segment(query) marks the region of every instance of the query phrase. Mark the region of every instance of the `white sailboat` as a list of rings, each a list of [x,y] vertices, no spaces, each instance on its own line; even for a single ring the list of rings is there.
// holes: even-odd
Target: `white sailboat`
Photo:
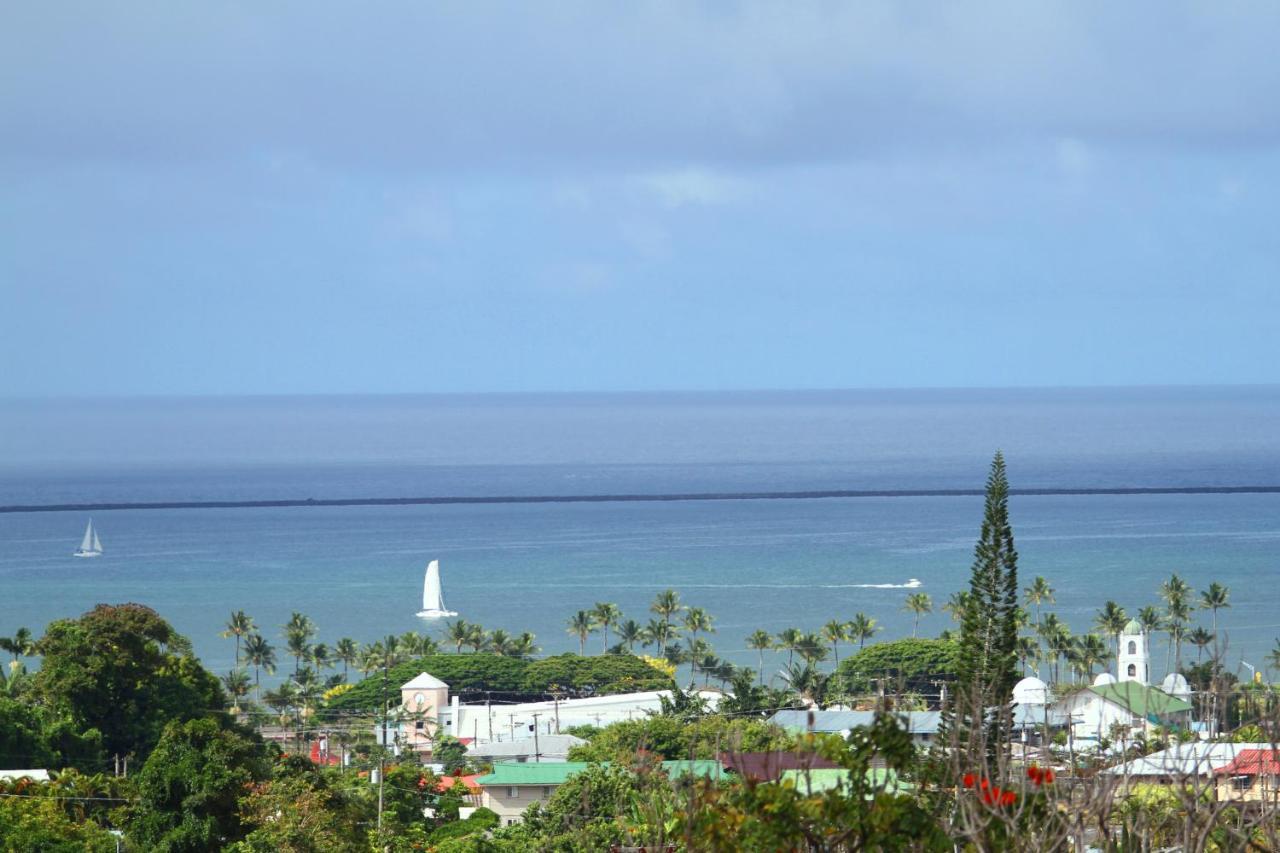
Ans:
[[[427,566],[424,581],[423,608],[417,615],[423,618],[440,618],[457,616],[457,613],[446,609],[443,599],[438,560],[431,560]]]
[[[75,557],[86,558],[102,556],[103,551],[102,546],[96,530],[94,528],[92,520],[90,519],[86,528],[85,534],[79,549],[74,554]]]

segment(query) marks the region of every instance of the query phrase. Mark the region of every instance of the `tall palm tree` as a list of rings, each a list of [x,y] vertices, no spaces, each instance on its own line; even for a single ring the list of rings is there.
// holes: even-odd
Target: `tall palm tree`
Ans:
[[[827,655],[826,645],[822,637],[815,633],[805,633],[798,641],[795,648],[796,653],[811,666],[826,659]]]
[[[1021,636],[1017,638],[1016,653],[1019,661],[1023,668],[1025,674],[1031,665],[1039,665],[1040,645],[1037,639],[1031,636]]]
[[[863,649],[865,641],[872,638],[878,631],[880,627],[875,619],[859,611],[847,625],[849,639],[858,641],[859,651]]]
[[[348,671],[348,667],[355,662],[359,654],[359,646],[353,639],[344,637],[338,640],[334,649],[334,658],[343,664],[343,678],[346,679]]]
[[[758,665],[759,683],[763,685],[763,651],[773,648],[773,637],[766,631],[758,629],[745,639],[749,649],[758,651]]]
[[[1109,645],[1103,638],[1096,634],[1086,634],[1076,639],[1075,647],[1076,657],[1083,675],[1087,678],[1091,678],[1095,667],[1104,662],[1109,656]]]
[[[1034,605],[1036,609],[1036,622],[1039,622],[1041,613],[1040,608],[1043,603],[1055,603],[1055,591],[1043,576],[1036,576],[1024,591],[1024,599],[1028,605]]]
[[[676,590],[668,589],[658,593],[650,607],[650,611],[657,615],[669,626],[674,616],[685,609]]]
[[[1276,638],[1273,650],[1267,655],[1267,662],[1272,669],[1280,669],[1280,638]]]
[[[260,685],[260,671],[264,670],[269,674],[274,673],[276,668],[276,658],[274,649],[268,641],[259,633],[254,633],[246,637],[244,644],[245,661],[254,666],[254,677],[255,695],[261,698]]]
[[[777,648],[788,650],[788,668],[792,665],[794,652],[796,651],[798,644],[804,635],[799,629],[793,628],[787,628],[777,634],[776,638]]]
[[[469,628],[466,644],[472,648],[473,652],[478,653],[487,649],[489,636],[483,627],[477,623],[472,623]]]
[[[634,645],[642,640],[644,633],[644,627],[633,619],[628,619],[618,624],[616,629],[618,638],[621,643],[626,646],[628,652],[634,653]]]
[[[240,714],[240,700],[249,693],[250,685],[248,675],[244,670],[237,668],[221,678],[225,691],[232,697],[232,704],[231,713]]]
[[[567,632],[571,635],[576,636],[580,642],[580,655],[585,655],[585,642],[595,628],[595,621],[588,610],[580,610],[567,621]]]
[[[302,658],[306,656],[309,650],[310,641],[316,632],[315,625],[308,616],[295,611],[291,615],[289,620],[283,627],[282,634],[286,641],[286,647],[291,655],[295,657],[295,675],[299,670]]]
[[[1215,635],[1203,627],[1196,627],[1187,637],[1188,641],[1197,647],[1197,656],[1196,663],[1199,664],[1206,648],[1214,643],[1215,639]]]
[[[914,593],[907,596],[903,610],[914,613],[913,634],[913,638],[917,636],[919,619],[922,614],[931,613],[933,609],[933,605],[931,597],[926,593]]]
[[[1155,631],[1162,630],[1164,623],[1164,616],[1157,607],[1149,605],[1140,608],[1135,618],[1150,642],[1150,637]]]
[[[501,656],[506,656],[512,654],[515,645],[512,637],[504,629],[495,629],[489,634],[488,641],[488,648],[495,654]]]
[[[823,626],[821,633],[824,639],[831,644],[834,660],[834,665],[838,668],[839,663],[838,648],[838,642],[849,640],[848,623],[835,620],[831,620]]]
[[[642,642],[646,645],[654,644],[658,655],[662,655],[671,640],[678,636],[678,631],[671,625],[663,620],[654,618],[650,620],[644,631],[644,637]]]
[[[695,638],[699,632],[708,633],[714,633],[713,618],[705,609],[698,607],[691,607],[686,611],[683,621],[683,626],[689,633],[691,639]]]
[[[318,643],[310,647],[307,657],[309,664],[313,667],[317,674],[322,670],[333,666],[330,650],[325,643]]]
[[[224,638],[234,637],[236,646],[235,657],[235,663],[237,670],[240,666],[241,660],[240,654],[242,638],[258,629],[251,618],[242,609],[232,612],[226,624],[225,630],[219,634]]]
[[[447,640],[455,645],[455,653],[460,654],[462,646],[467,642],[471,635],[471,625],[464,620],[459,619],[454,621],[446,623],[446,631],[445,636]]]
[[[1218,630],[1217,616],[1219,609],[1230,608],[1229,597],[1229,589],[1217,582],[1212,582],[1206,590],[1201,593],[1201,606],[1212,611],[1212,631],[1216,641]]]
[[[607,652],[608,646],[609,630],[619,622],[622,616],[621,610],[616,604],[607,602],[597,602],[590,612],[596,626],[603,630],[603,644],[602,653]]]
[[[1186,600],[1175,600],[1166,607],[1166,621],[1165,625],[1169,635],[1169,647],[1173,651],[1175,671],[1179,671],[1181,667],[1181,652],[1183,637],[1193,609],[1192,605]],[[1166,669],[1168,669],[1168,654],[1167,656]]]
[[[1099,611],[1094,623],[1097,630],[1115,640],[1117,659],[1120,653],[1120,637],[1129,620],[1125,610],[1115,601],[1107,600]]]
[[[36,651],[35,644],[30,630],[24,627],[19,627],[12,638],[0,637],[0,649],[10,653],[13,659],[10,664],[11,672],[17,672],[21,664],[20,658],[33,655]]]
[[[526,658],[533,656],[539,651],[536,641],[535,635],[527,631],[521,633],[514,641],[512,647],[512,654],[517,657]]]
[[[941,608],[941,610],[948,613],[954,621],[958,623],[962,622],[964,614],[970,594],[968,591],[958,591],[951,594],[947,601]]]

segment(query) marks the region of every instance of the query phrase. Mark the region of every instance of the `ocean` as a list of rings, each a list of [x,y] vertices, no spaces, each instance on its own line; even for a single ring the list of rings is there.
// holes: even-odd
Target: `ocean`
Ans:
[[[1280,387],[253,398],[0,400],[0,506],[81,503],[468,496],[653,494],[981,488],[993,451],[1003,450],[1014,488],[1184,488],[1280,485]],[[292,610],[310,614],[328,644],[346,635],[363,641],[428,626],[416,617],[425,562],[441,559],[447,604],[469,621],[514,632],[532,630],[547,654],[578,648],[564,624],[576,609],[610,600],[641,622],[654,593],[669,586],[716,617],[716,653],[737,663],[755,663],[743,640],[753,630],[807,629],[864,611],[884,625],[881,639],[911,634],[902,588],[883,588],[917,577],[938,606],[965,584],[982,513],[979,496],[697,501],[113,510],[93,514],[107,553],[93,561],[72,558],[87,521],[87,512],[0,512],[0,635],[82,612],[99,602],[137,601],[154,607],[190,638],[205,664],[220,673],[232,668],[233,642],[217,637],[230,611],[244,608],[274,642]],[[1077,633],[1088,630],[1099,605],[1112,598],[1131,611],[1158,602],[1159,583],[1176,571],[1200,590],[1215,580],[1231,589],[1231,608],[1220,614],[1232,666],[1242,659],[1260,666],[1280,633],[1280,493],[1014,496],[1010,505],[1024,581],[1043,574],[1057,591],[1056,611]],[[921,634],[935,634],[952,623],[937,612],[921,620]],[[1162,642],[1152,664],[1163,669]]]

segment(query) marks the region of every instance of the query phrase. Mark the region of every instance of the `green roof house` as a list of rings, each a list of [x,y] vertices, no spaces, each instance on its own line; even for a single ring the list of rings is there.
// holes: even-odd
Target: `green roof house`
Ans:
[[[1100,679],[1097,683],[1063,699],[1055,706],[1055,710],[1069,717],[1073,735],[1079,741],[1114,740],[1118,737],[1126,739],[1146,732],[1153,726],[1190,727],[1192,705],[1188,701],[1137,681],[1108,682]]]
[[[524,811],[532,804],[546,802],[560,785],[564,784],[568,779],[592,765],[586,762],[496,762],[490,773],[479,777],[476,782],[482,789],[481,804],[497,813],[504,826],[520,823]],[[720,778],[726,773],[718,760],[695,760],[691,761],[662,761],[662,768],[672,779],[690,775]]]

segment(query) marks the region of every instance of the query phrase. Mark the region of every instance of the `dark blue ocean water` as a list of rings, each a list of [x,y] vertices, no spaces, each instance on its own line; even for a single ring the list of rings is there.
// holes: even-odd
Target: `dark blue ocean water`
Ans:
[[[993,450],[1004,449],[1014,487],[1069,487],[1280,485],[1280,388],[816,392],[808,393],[0,401],[0,504],[118,501],[847,489],[980,488]],[[221,672],[231,665],[232,644],[216,635],[230,610],[244,608],[273,636],[293,609],[310,613],[329,643],[343,635],[368,640],[414,627],[423,564],[441,558],[449,606],[488,627],[535,631],[546,652],[577,647],[562,626],[573,610],[607,599],[639,619],[655,591],[670,586],[717,616],[716,650],[746,664],[742,638],[754,629],[808,628],[864,610],[882,622],[888,636],[911,632],[901,590],[861,587],[918,577],[938,603],[964,584],[982,511],[979,498],[859,498],[830,500],[113,511],[95,517],[108,553],[96,561],[71,558],[87,520],[82,513],[0,514],[0,634],[82,611],[101,601],[141,601],[158,609],[192,639],[205,662]],[[1229,657],[1258,663],[1280,633],[1280,495],[1015,497],[1012,506],[1023,575],[1045,574],[1058,591],[1058,611],[1074,629],[1085,631],[1102,601],[1113,598],[1132,610],[1155,601],[1158,583],[1176,570],[1199,588],[1216,579],[1232,588],[1232,607],[1220,617],[1229,634]],[[930,634],[949,624],[938,614],[921,625]]]

